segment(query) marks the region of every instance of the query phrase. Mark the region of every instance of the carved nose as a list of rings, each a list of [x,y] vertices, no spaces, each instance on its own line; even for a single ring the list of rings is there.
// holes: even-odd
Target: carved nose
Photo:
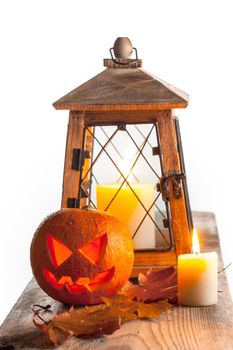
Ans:
[[[84,277],[90,278],[90,280],[98,273],[100,269],[97,265],[93,264],[80,253],[77,250],[70,259],[69,264],[69,270],[66,271],[71,271],[71,277],[73,282],[76,283],[79,278],[86,278]]]

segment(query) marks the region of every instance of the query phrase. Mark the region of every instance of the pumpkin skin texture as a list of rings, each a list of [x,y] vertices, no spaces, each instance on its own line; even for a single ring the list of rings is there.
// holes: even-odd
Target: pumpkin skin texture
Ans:
[[[48,295],[57,300],[69,305],[84,305],[101,303],[101,296],[111,296],[121,289],[127,281],[130,276],[133,266],[134,254],[132,238],[126,227],[121,224],[117,218],[104,212],[93,210],[83,210],[70,208],[68,209],[63,209],[47,217],[41,224],[36,231],[31,244],[31,264],[33,273],[39,285]]]

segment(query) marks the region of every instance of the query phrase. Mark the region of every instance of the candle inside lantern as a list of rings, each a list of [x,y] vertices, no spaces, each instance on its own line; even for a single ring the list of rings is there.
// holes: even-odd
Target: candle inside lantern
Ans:
[[[200,253],[199,242],[197,233],[195,228],[193,231],[193,254],[183,254],[178,257],[178,299],[180,304],[190,306],[204,306],[213,305],[217,303],[218,284],[217,274],[218,276],[218,260],[217,253],[215,252]]]
[[[125,161],[121,165],[121,170],[125,178],[127,178],[128,184],[125,181],[121,188],[121,183],[96,185],[97,201],[97,207],[99,210],[103,210],[117,217],[129,230],[133,239],[134,245],[134,249],[140,249],[155,248],[155,226],[149,215],[145,212],[148,211],[154,220],[154,213],[155,207],[153,203],[155,199],[155,186],[152,184],[141,183],[132,181],[133,175],[131,170],[132,160],[131,153],[128,149],[123,157]]]

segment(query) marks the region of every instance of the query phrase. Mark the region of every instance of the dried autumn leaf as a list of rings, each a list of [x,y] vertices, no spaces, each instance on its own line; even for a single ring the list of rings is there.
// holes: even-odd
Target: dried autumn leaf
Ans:
[[[72,308],[68,311],[62,312],[53,317],[50,321],[42,325],[37,323],[34,317],[34,324],[41,330],[48,335],[51,341],[57,346],[70,336],[84,337],[93,336],[99,336],[105,334],[111,334],[125,322],[138,318],[157,318],[165,311],[171,307],[171,305],[165,301],[154,304],[148,304],[138,301],[134,301],[123,295],[118,295],[108,298],[103,298],[104,305],[85,307],[87,308],[80,308],[76,309]],[[34,315],[38,317],[38,313]]]
[[[160,317],[160,315],[171,307],[171,304],[164,300],[156,303],[147,304],[143,302],[139,301],[135,301],[128,298],[124,296],[117,295],[110,298],[102,298],[105,303],[108,307],[113,307],[118,310],[118,314],[120,314],[122,318],[123,317],[127,317],[127,315],[131,315],[131,319],[138,318],[156,318]]]
[[[138,281],[138,285],[133,284],[129,282],[124,286],[122,290],[122,294],[133,300],[137,300],[142,301],[147,303],[151,302],[155,302],[166,299],[172,303],[177,303],[177,270],[173,267],[169,267],[158,271],[154,271],[150,270],[145,274],[139,274]]]
[[[170,308],[171,308],[171,304],[170,304],[165,300],[163,300],[156,303],[146,304],[142,302],[138,302],[137,313],[138,311],[138,318],[159,318],[163,312],[164,312]]]
[[[137,318],[136,310],[134,302],[128,298],[122,295],[116,295],[108,298],[102,297],[103,302],[104,300],[105,305],[111,312],[112,313],[119,317],[120,317],[121,323],[122,324],[126,322]]]
[[[120,327],[120,320],[118,316],[104,305],[94,306],[83,308],[74,309],[73,306],[69,311],[61,312],[56,315],[43,325],[37,323],[34,318],[34,324],[42,331],[48,335],[50,339],[56,346],[61,343],[70,336],[84,337],[93,336],[97,336],[105,334],[111,334]]]

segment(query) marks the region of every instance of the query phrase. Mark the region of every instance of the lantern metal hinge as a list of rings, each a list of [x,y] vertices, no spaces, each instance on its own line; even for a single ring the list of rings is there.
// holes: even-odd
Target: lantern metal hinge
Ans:
[[[84,151],[80,149],[74,148],[73,151],[72,164],[71,168],[73,169],[71,170],[76,170],[80,171],[83,165],[85,159],[90,159],[90,152],[86,150],[87,151]]]
[[[164,218],[163,220],[163,224],[164,228],[169,228],[169,223],[168,219]]]
[[[73,198],[69,197],[67,200],[67,208],[78,208],[78,198]]]
[[[161,178],[160,182],[160,186],[162,193],[163,200],[166,202],[170,201],[170,189],[169,182],[172,181],[172,183],[173,195],[175,199],[178,199],[182,197],[182,179],[183,181],[186,177],[185,173],[181,173],[179,174],[175,174],[167,176]]]
[[[158,155],[160,155],[160,147],[158,146],[156,147],[152,147],[152,154],[153,156]]]

